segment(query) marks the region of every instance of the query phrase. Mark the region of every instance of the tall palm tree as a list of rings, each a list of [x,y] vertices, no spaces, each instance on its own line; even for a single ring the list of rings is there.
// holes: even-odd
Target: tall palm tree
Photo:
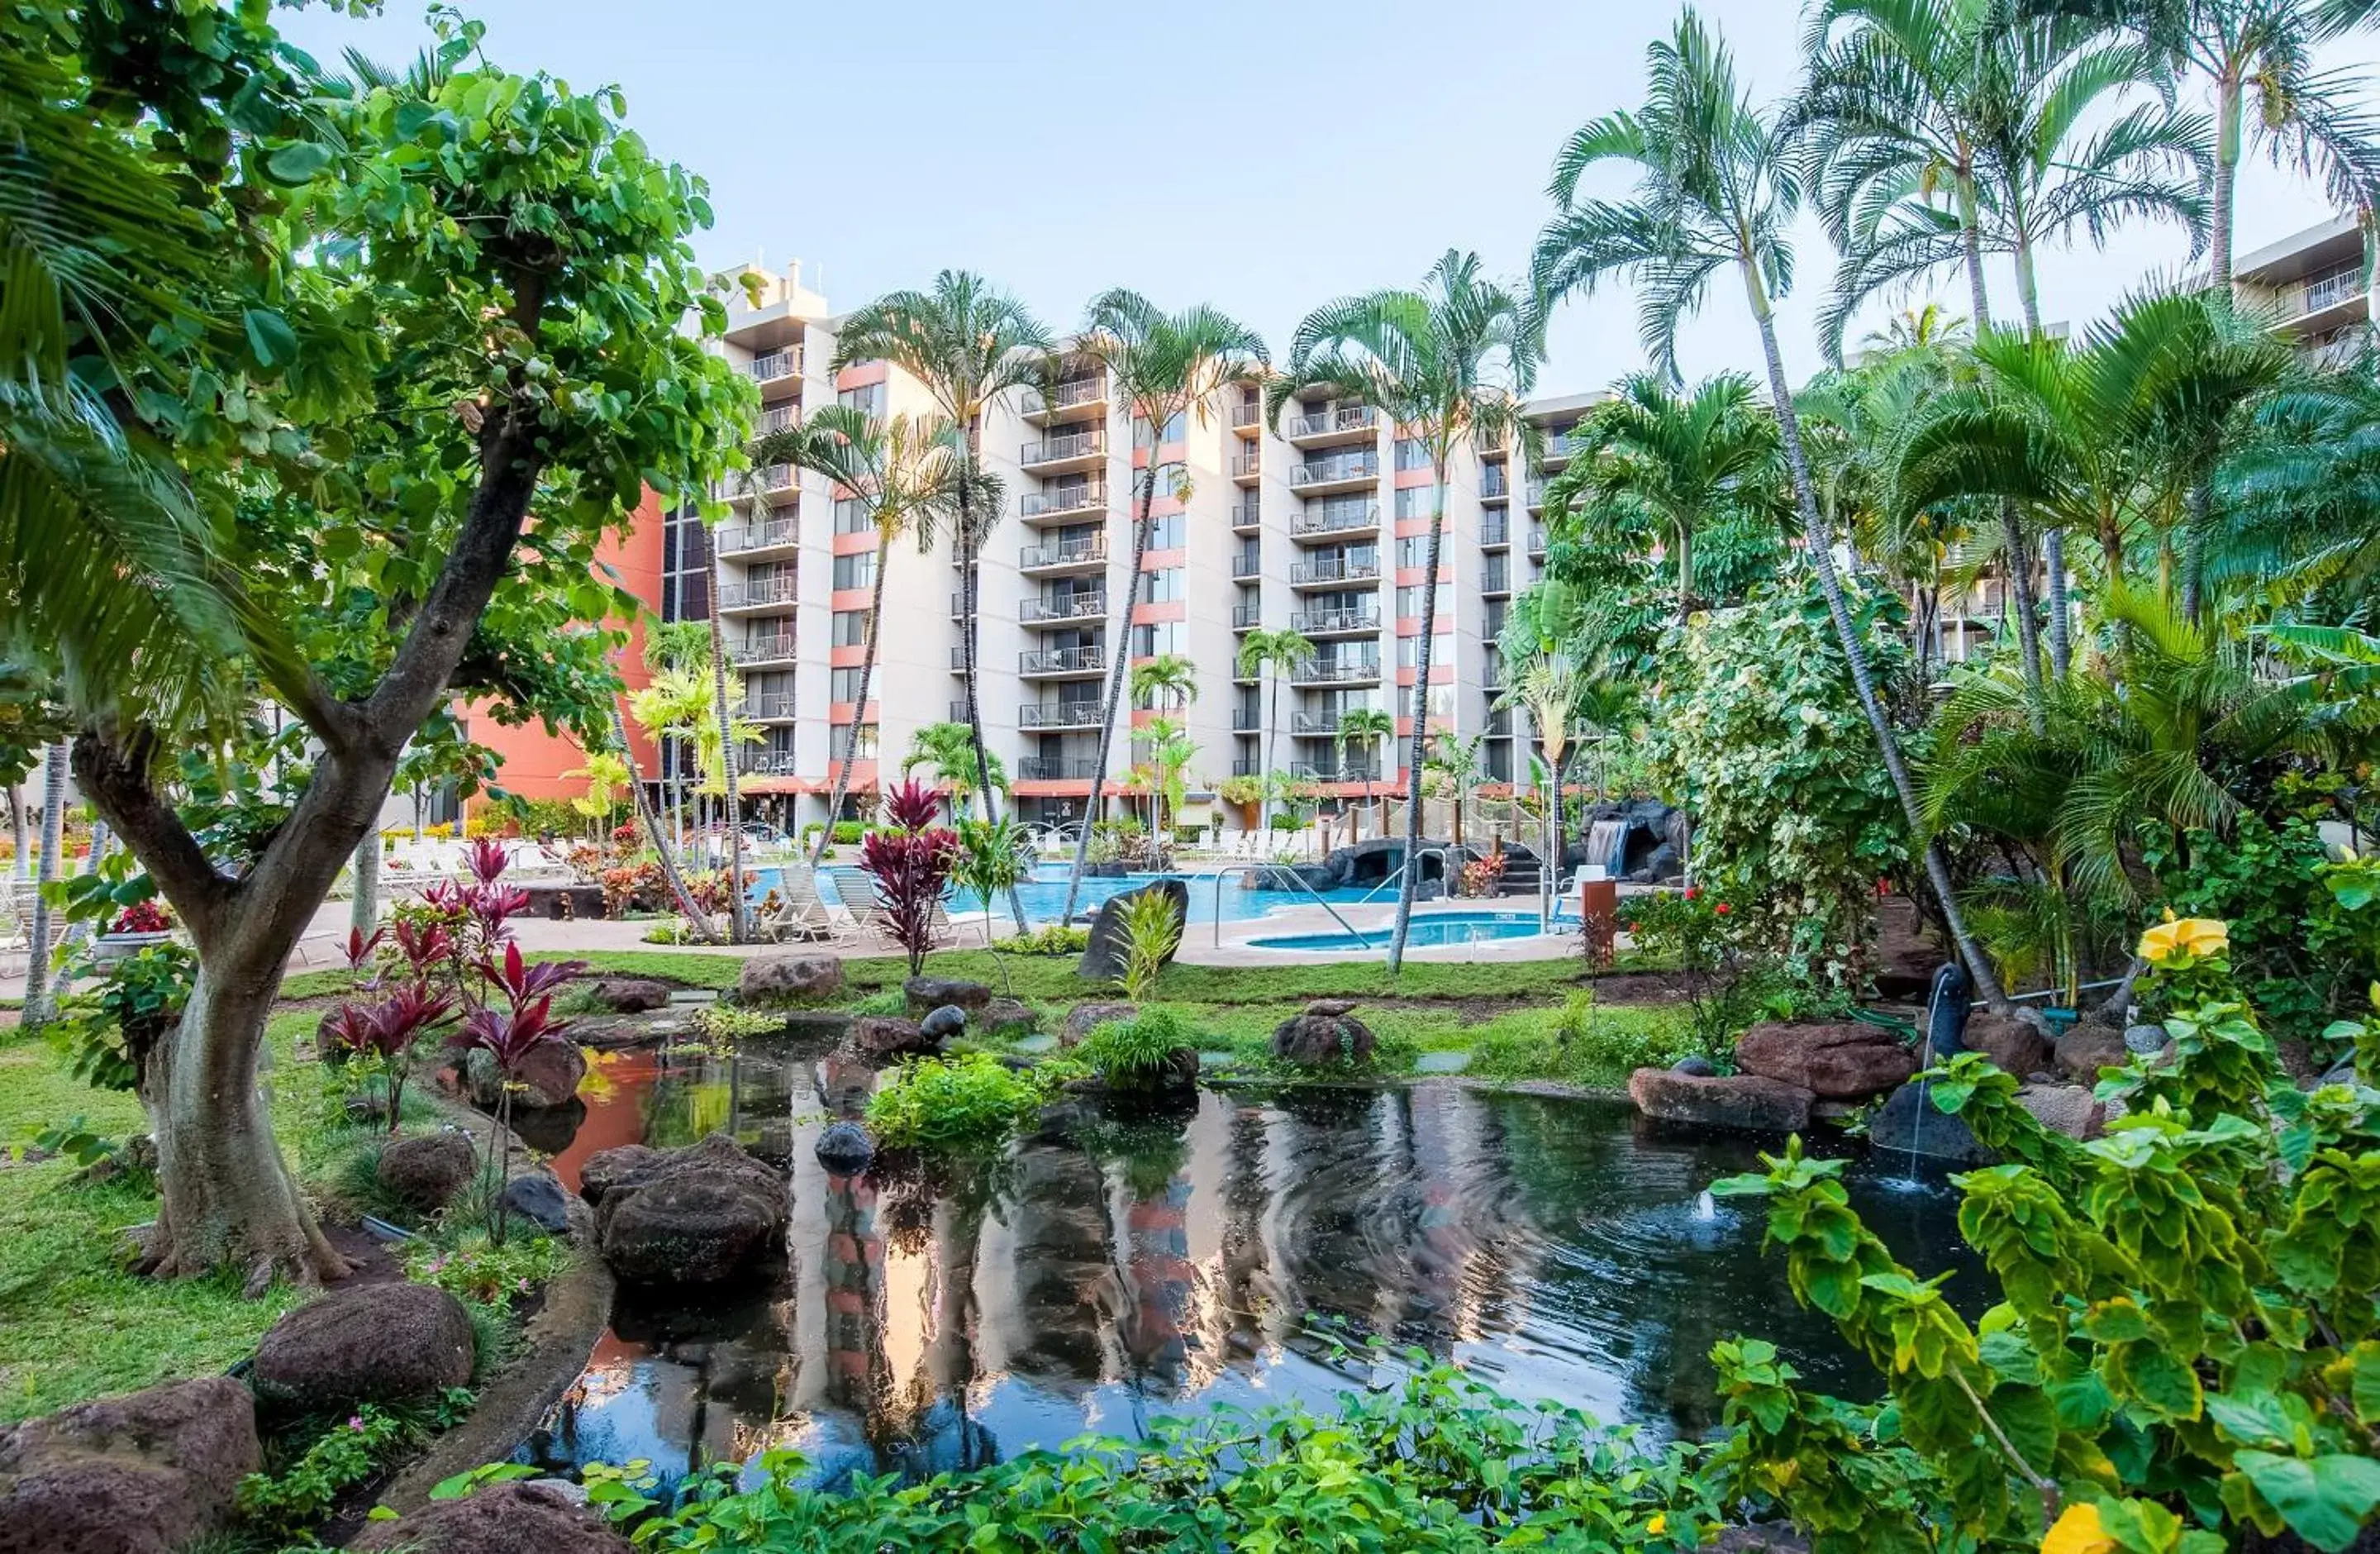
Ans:
[[[1583,127],[1559,154],[1550,191],[1560,210],[1536,244],[1532,269],[1541,308],[1614,275],[1638,281],[1640,329],[1657,367],[1674,375],[1676,327],[1723,269],[1734,267],[1757,329],[1809,560],[1827,601],[1858,696],[1914,838],[1927,836],[1927,825],[1896,733],[1882,703],[1834,563],[1832,537],[1822,518],[1775,327],[1772,297],[1790,286],[1793,270],[1789,231],[1804,192],[1800,171],[1774,117],[1757,110],[1739,87],[1727,49],[1688,7],[1670,38],[1649,46],[1649,95],[1640,113],[1611,115]],[[2007,1002],[1997,978],[1968,930],[1940,847],[1926,844],[1925,868],[1949,929],[1978,989],[1997,1010]],[[1637,169],[1633,198],[1616,202],[1580,196],[1579,180],[1589,170],[1612,160]]]
[[[1405,858],[1387,964],[1392,976],[1402,968],[1415,896],[1414,856],[1421,846],[1421,780],[1427,740],[1437,600],[1450,469],[1458,450],[1492,448],[1528,432],[1518,415],[1520,397],[1531,388],[1543,346],[1523,298],[1484,274],[1478,255],[1449,249],[1431,269],[1417,291],[1381,291],[1333,300],[1311,313],[1298,325],[1286,371],[1267,392],[1272,419],[1293,392],[1321,388],[1339,400],[1375,406],[1401,435],[1419,439],[1430,456],[1432,492],[1412,713]]]
[[[1261,677],[1269,673],[1270,684],[1268,706],[1265,766],[1269,773],[1276,769],[1279,729],[1278,702],[1281,683],[1296,667],[1313,658],[1317,650],[1314,642],[1291,627],[1273,631],[1258,628],[1242,635],[1235,662],[1239,675]],[[1259,805],[1259,832],[1269,827],[1272,791],[1269,783]]]
[[[1971,320],[1948,312],[1938,302],[1928,301],[1918,307],[1905,309],[1891,316],[1882,328],[1868,330],[1860,342],[1863,351],[1874,355],[1894,355],[1912,350],[1921,350],[1965,341],[1972,336]]]
[[[1343,765],[1349,747],[1353,745],[1367,763],[1392,744],[1396,734],[1394,714],[1382,708],[1366,706],[1348,709],[1341,713],[1332,739]],[[1378,834],[1385,836],[1387,830],[1387,795],[1368,774],[1366,781],[1366,796],[1377,802]]]
[[[1177,711],[1197,699],[1200,690],[1196,664],[1186,656],[1173,653],[1160,654],[1133,664],[1130,673],[1130,692],[1135,704],[1155,707],[1160,702]]]
[[[977,503],[975,473],[983,413],[998,395],[1044,377],[1051,338],[1023,303],[969,272],[940,272],[930,291],[903,290],[879,298],[844,319],[837,334],[833,370],[877,359],[892,362],[919,381],[961,437],[955,537],[962,575],[962,651],[964,695],[978,765],[975,786],[982,795],[985,819],[996,818],[990,751],[983,734],[978,666],[977,560],[982,540],[1001,515],[997,504],[986,511]],[[1013,887],[1008,895],[1017,931],[1026,931],[1021,902]]]
[[[64,738],[53,740],[44,752],[40,853],[35,876],[38,885],[28,927],[30,946],[23,998],[23,1023],[29,1027],[39,1027],[47,1022],[56,1001],[51,985],[52,909],[46,887],[62,876],[59,856],[63,847],[63,819],[67,802],[68,747]]]
[[[967,724],[956,722],[940,722],[923,725],[913,732],[910,747],[900,767],[905,776],[921,767],[929,768],[938,781],[949,785],[953,812],[964,809],[972,795],[975,782],[986,781],[1004,792],[1010,783],[999,757],[983,752]]]
[[[1093,299],[1077,351],[1101,365],[1130,414],[1150,429],[1148,468],[1135,472],[1133,546],[1115,631],[1102,716],[1099,751],[1062,919],[1071,921],[1087,865],[1093,826],[1099,818],[1104,783],[1130,658],[1130,635],[1151,534],[1151,512],[1163,471],[1160,456],[1165,431],[1178,418],[1194,415],[1203,423],[1215,391],[1268,365],[1267,349],[1258,334],[1220,312],[1202,305],[1176,314],[1165,314],[1137,292],[1118,287]]]
[[[707,682],[708,665],[698,660],[677,663],[653,673],[646,686],[628,695],[629,713],[658,749],[684,749],[687,741],[699,745],[699,729],[711,706],[711,693]],[[677,813],[677,827],[682,844],[686,804],[685,783],[676,760],[664,754],[671,767],[663,775],[664,799]]]
[[[1772,525],[1783,510],[1776,422],[1757,402],[1749,378],[1723,373],[1682,396],[1653,373],[1636,373],[1622,381],[1615,399],[1591,415],[1583,428],[1586,448],[1548,488],[1548,506],[1585,516],[1589,544],[1597,541],[1597,521],[1639,516],[1650,519],[1677,569],[1677,620],[1684,622],[1694,604],[1694,540],[1698,527],[1747,516]]]
[[[1546,789],[1546,813],[1541,842],[1541,927],[1549,925],[1561,859],[1560,834],[1563,764],[1579,717],[1585,677],[1571,660],[1559,653],[1541,653],[1526,662],[1496,703],[1499,709],[1524,708],[1536,733]]]
[[[890,553],[896,540],[912,535],[921,552],[931,548],[940,516],[955,511],[959,480],[969,466],[960,456],[956,426],[941,416],[875,418],[851,406],[823,406],[800,424],[761,438],[750,454],[755,467],[787,463],[822,474],[861,505],[876,533],[870,614],[854,709],[829,803],[830,824],[820,834],[812,865],[822,863],[848,791],[878,656]],[[997,504],[1000,496],[996,476],[976,472],[979,498]]]
[[[675,849],[672,846],[637,771],[634,748],[616,698],[611,704],[612,727],[631,796],[655,852],[661,868],[684,917],[701,943],[714,942],[709,917],[700,910],[684,879]]]

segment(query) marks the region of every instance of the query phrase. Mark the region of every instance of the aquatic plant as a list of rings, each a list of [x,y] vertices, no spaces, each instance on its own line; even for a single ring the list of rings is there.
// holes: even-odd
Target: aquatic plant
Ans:
[[[868,1123],[883,1145],[940,1149],[978,1148],[997,1144],[1038,1108],[1043,1098],[1041,1087],[1033,1079],[1013,1071],[988,1053],[973,1052],[905,1065],[892,1082],[870,1098],[865,1113]]]
[[[1179,945],[1184,925],[1170,894],[1150,888],[1128,895],[1119,904],[1119,923],[1124,941],[1124,956],[1120,986],[1125,996],[1137,1004],[1153,994],[1159,977]]]
[[[1108,1022],[1096,1026],[1075,1050],[1074,1056],[1105,1082],[1130,1084],[1151,1078],[1170,1067],[1174,1053],[1184,1049],[1196,1050],[1196,1034],[1177,1012],[1162,1005],[1145,1008],[1133,1019]]]

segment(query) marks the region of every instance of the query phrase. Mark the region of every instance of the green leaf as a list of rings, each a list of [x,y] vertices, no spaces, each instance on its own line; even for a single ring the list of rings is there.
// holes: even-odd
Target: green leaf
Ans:
[[[248,341],[260,364],[268,370],[293,363],[298,354],[298,342],[293,330],[277,311],[265,309],[248,309],[243,315]]]
[[[310,141],[299,141],[284,146],[273,152],[266,161],[266,170],[273,178],[285,184],[300,184],[310,181],[322,171],[333,160],[333,152],[327,147]]]
[[[2236,1455],[2237,1466],[2262,1497],[2301,1537],[2330,1554],[2340,1554],[2352,1543],[2375,1504],[2380,1504],[2380,1463],[2343,1453],[2305,1460],[2244,1449]]]

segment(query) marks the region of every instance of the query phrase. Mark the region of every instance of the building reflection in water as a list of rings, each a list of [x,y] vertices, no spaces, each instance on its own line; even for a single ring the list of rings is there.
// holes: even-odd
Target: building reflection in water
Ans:
[[[1755,1164],[1754,1141],[1682,1136],[1645,1127],[1624,1104],[1488,1095],[1453,1084],[1293,1088],[1264,1096],[1204,1091],[1176,1112],[1111,1110],[1051,1124],[990,1161],[842,1179],[824,1172],[810,1147],[825,1121],[859,1112],[877,1075],[849,1057],[811,1053],[616,1066],[581,1131],[618,1143],[623,1113],[670,1143],[721,1127],[788,1166],[792,1212],[787,1267],[768,1289],[679,1303],[624,1295],[613,1330],[531,1451],[548,1463],[647,1458],[664,1477],[776,1447],[800,1450],[828,1483],[856,1473],[930,1475],[1092,1431],[1137,1436],[1160,1414],[1295,1397],[1321,1402],[1367,1372],[1347,1351],[1368,1339],[1469,1365],[1517,1397],[1556,1399],[1660,1433],[1705,1433],[1717,1423],[1706,1355],[1716,1339],[1748,1330],[1778,1338],[1822,1385],[1857,1379],[1828,1326],[1795,1309],[1753,1221],[1695,1213],[1694,1196],[1712,1180]],[[1959,1266],[1949,1202],[1876,1221],[1902,1256],[1926,1272]]]

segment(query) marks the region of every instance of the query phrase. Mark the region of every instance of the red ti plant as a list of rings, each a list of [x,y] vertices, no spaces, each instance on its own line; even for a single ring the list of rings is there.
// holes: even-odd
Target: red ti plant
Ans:
[[[552,992],[583,969],[583,962],[527,964],[516,943],[507,943],[502,962],[483,961],[479,971],[504,998],[506,1007],[487,1006],[470,1011],[452,1044],[467,1053],[473,1050],[487,1051],[499,1079],[490,1160],[493,1172],[493,1208],[490,1229],[492,1242],[504,1244],[507,1217],[501,1189],[509,1175],[510,1119],[523,1063],[542,1046],[557,1041],[570,1022],[552,1018]]]
[[[871,832],[864,839],[860,863],[872,880],[879,904],[884,910],[887,931],[907,954],[912,977],[922,973],[925,956],[933,946],[934,915],[960,851],[954,832],[938,825],[939,799],[934,791],[913,778],[890,791],[883,805],[891,827]]]
[[[333,1041],[357,1058],[376,1061],[387,1080],[388,1131],[393,1136],[400,1126],[402,1092],[419,1040],[450,1018],[454,1002],[450,995],[431,993],[425,980],[400,985],[388,999],[376,1004],[345,1003],[334,1010],[326,1028]]]

